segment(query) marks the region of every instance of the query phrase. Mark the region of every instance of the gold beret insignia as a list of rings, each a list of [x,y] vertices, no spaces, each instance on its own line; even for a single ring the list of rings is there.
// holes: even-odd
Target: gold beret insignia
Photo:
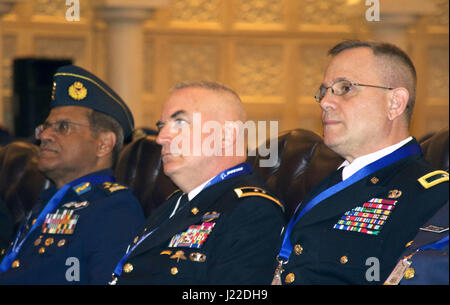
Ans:
[[[84,99],[87,95],[87,90],[81,82],[77,81],[69,87],[68,92],[69,96],[76,100],[80,100]]]

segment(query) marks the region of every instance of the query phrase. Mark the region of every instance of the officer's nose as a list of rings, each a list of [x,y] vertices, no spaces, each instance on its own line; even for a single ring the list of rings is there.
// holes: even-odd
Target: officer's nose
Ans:
[[[36,135],[36,139],[41,141],[41,143],[47,142],[51,142],[55,140],[56,133],[51,126],[46,127],[48,128],[42,129],[39,133],[39,135]]]
[[[337,99],[338,97],[331,92],[331,88],[329,88],[326,92],[321,101],[320,102],[320,106],[323,112],[327,112],[332,110],[336,108],[337,103]]]
[[[158,133],[156,140],[157,143],[164,147],[168,145],[170,145],[171,139],[172,141],[173,136],[169,126],[168,125],[170,124],[165,124],[165,125],[161,127]]]

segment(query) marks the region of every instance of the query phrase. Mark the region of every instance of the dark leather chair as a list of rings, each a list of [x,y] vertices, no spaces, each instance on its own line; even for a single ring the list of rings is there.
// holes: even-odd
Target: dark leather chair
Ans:
[[[13,142],[0,149],[0,200],[5,204],[9,211],[14,225],[14,231],[17,230],[17,226],[22,222],[37,201],[39,193],[43,189],[46,179],[39,171],[37,166],[38,160],[38,147],[34,144],[23,142]]]
[[[255,172],[259,173],[266,182],[273,193],[279,197],[285,204],[288,217],[292,214],[297,205],[314,186],[337,167],[343,161],[340,157],[325,146],[320,136],[308,130],[296,129],[281,133],[278,138],[278,159],[274,167],[260,167],[260,160],[264,159],[258,154],[248,157],[248,161],[252,164]],[[133,189],[142,206],[146,216],[150,215],[153,210],[158,206],[177,188],[163,172],[161,165],[160,147],[155,141],[154,135],[140,138],[125,146],[120,155],[114,171],[119,182],[126,185]],[[23,143],[12,143],[0,150],[0,199],[6,200],[8,206],[13,212],[16,219],[22,218],[31,208],[36,201],[39,192],[43,187],[45,179],[38,171],[36,161],[37,147],[31,144]],[[449,158],[448,142],[449,132],[447,127],[421,143],[426,158],[435,168],[448,170]]]
[[[435,169],[449,170],[449,129],[445,128],[436,133],[432,136],[424,141],[420,143],[426,159]]]

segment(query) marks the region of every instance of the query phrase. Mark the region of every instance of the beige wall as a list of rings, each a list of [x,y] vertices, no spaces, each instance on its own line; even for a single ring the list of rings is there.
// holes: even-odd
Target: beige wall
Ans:
[[[322,73],[327,61],[326,50],[341,39],[352,38],[369,39],[375,37],[374,33],[383,23],[365,21],[364,12],[348,17],[347,0],[178,0],[170,0],[168,7],[158,8],[144,24],[142,72],[142,96],[140,101],[133,101],[140,104],[141,113],[134,113],[141,125],[152,127],[159,117],[159,111],[170,87],[179,81],[202,79],[220,81],[236,89],[243,98],[251,120],[278,120],[280,131],[295,128],[306,128],[321,134],[320,109],[312,98],[322,78]],[[65,0],[29,0],[15,5],[10,13],[4,16],[1,23],[2,63],[2,101],[0,105],[0,122],[12,127],[11,73],[12,61],[15,57],[32,56],[55,58],[66,57],[73,58],[75,63],[92,71],[101,77],[108,78],[107,58],[112,50],[107,50],[107,26],[93,7],[93,1],[81,1],[81,22],[68,22],[64,19],[66,10]],[[421,1],[426,5],[430,2],[436,3],[436,9],[432,16],[416,18],[403,34],[408,52],[415,63],[419,76],[416,107],[411,132],[418,137],[448,126],[449,86],[449,63],[448,0]],[[129,74],[128,81],[133,81],[134,76]]]

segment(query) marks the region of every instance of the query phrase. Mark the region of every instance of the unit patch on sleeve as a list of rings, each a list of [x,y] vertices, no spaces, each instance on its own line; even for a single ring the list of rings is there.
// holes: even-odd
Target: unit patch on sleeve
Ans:
[[[372,198],[361,206],[356,207],[351,210],[346,212],[333,227],[333,229],[358,232],[377,236],[394,208],[397,201],[395,200]]]

